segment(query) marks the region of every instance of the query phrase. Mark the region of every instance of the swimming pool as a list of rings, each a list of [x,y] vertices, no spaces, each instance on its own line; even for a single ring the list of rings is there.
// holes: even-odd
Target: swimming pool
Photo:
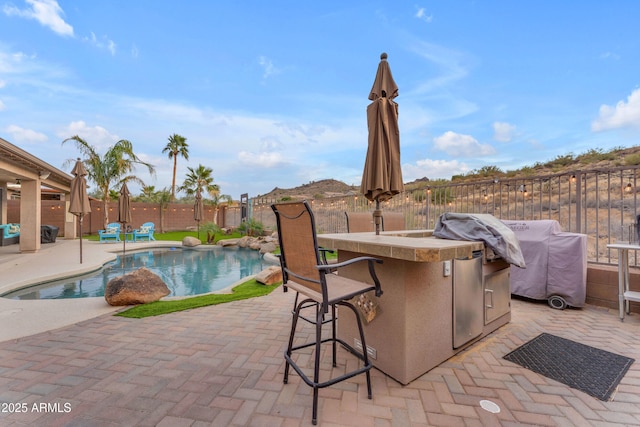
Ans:
[[[230,286],[245,277],[256,274],[263,270],[269,264],[258,251],[245,248],[229,248],[215,247],[202,250],[195,250],[176,248],[168,248],[134,252],[118,257],[115,261],[105,264],[101,270],[85,275],[39,284],[3,295],[4,298],[24,300],[78,298],[104,296],[105,285],[112,279],[142,267],[147,268],[162,278],[171,292],[169,296],[192,296],[217,291]]]

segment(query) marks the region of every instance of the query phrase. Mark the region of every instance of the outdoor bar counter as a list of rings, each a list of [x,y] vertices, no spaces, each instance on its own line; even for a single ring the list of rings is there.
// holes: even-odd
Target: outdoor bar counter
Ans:
[[[459,241],[435,238],[430,230],[410,230],[406,231],[381,232],[380,236],[372,232],[360,233],[318,234],[318,244],[324,248],[338,250],[338,262],[361,256],[374,256],[382,259],[384,264],[376,264],[376,270],[384,293],[380,298],[370,297],[370,301],[376,306],[375,317],[365,324],[365,338],[369,354],[375,367],[400,383],[406,385],[473,343],[510,321],[509,264],[500,259],[496,261],[486,261],[484,242]],[[338,317],[338,334],[341,339],[360,347],[355,319],[351,316]],[[370,281],[366,262],[340,268],[339,275],[365,281]]]

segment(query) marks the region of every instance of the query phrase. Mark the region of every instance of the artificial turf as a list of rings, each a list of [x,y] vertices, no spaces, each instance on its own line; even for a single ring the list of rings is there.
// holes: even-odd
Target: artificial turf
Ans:
[[[280,284],[272,285],[268,286],[258,282],[253,278],[233,288],[231,294],[209,294],[176,300],[158,301],[139,305],[118,313],[115,315],[130,318],[141,318],[161,315],[174,312],[192,309],[206,306],[219,304],[267,295],[280,286]]]

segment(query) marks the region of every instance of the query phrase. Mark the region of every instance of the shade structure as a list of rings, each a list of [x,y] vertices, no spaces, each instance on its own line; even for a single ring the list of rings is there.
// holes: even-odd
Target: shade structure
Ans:
[[[78,217],[79,222],[80,246],[80,263],[82,263],[82,229],[83,219],[85,215],[91,212],[90,202],[87,193],[87,189],[86,178],[87,172],[79,157],[78,158],[72,171],[73,178],[71,182],[71,187],[69,210],[70,213]]]
[[[376,231],[379,235],[381,214],[380,203],[390,199],[395,195],[404,191],[400,159],[400,141],[398,123],[398,105],[393,99],[398,96],[398,88],[393,78],[386,53],[382,53],[375,80],[369,96],[372,102],[367,108],[368,140],[368,148],[364,168],[361,187],[361,191],[368,200],[376,202],[376,208],[373,215]]]
[[[201,192],[199,188],[196,193],[195,199],[194,210],[194,219],[197,223],[198,237],[199,240],[199,232],[200,222],[203,218],[203,214],[204,210]]]
[[[126,233],[125,224],[131,223],[130,193],[127,186],[125,181],[122,185],[120,190],[120,194],[118,200],[118,222],[122,224],[121,229],[124,230],[123,247],[123,254],[122,265],[124,268],[124,256],[126,252],[126,243],[127,237]]]

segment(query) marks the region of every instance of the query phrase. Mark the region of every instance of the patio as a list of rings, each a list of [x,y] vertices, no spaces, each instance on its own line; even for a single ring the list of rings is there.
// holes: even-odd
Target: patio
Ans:
[[[252,425],[282,426],[311,424],[311,390],[294,374],[286,385],[281,382],[284,368],[283,351],[286,345],[294,294],[276,290],[270,296],[138,320],[103,314],[60,327],[54,323],[47,325],[54,329],[0,341],[0,417],[3,425],[120,425],[143,426]],[[544,303],[512,300],[512,322],[404,387],[376,370],[372,370],[373,400],[367,400],[361,376],[320,391],[319,424],[352,426],[419,425],[467,426],[496,425],[640,425],[640,344],[637,340],[640,316],[632,315],[621,324],[615,310],[592,306],[582,309],[552,310]],[[502,356],[543,331],[636,359],[610,402],[604,402],[504,360]],[[480,400],[491,400],[501,408],[498,414],[480,408]],[[3,328],[16,328],[9,311],[0,310]],[[3,275],[17,258],[7,254],[0,265]],[[7,409],[26,402],[27,412],[11,413]],[[20,260],[47,255],[47,250],[38,255],[19,256]],[[67,252],[74,260],[78,253],[69,247]],[[307,324],[303,332],[314,332]]]

